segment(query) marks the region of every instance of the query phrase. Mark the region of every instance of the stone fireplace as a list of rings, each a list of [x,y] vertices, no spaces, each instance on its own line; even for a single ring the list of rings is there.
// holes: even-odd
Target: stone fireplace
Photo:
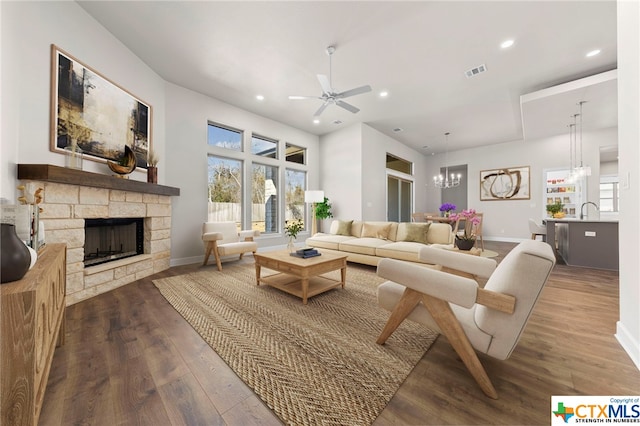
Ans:
[[[47,165],[18,164],[18,178],[23,181],[32,181],[44,189],[44,202],[39,205],[43,210],[39,217],[44,225],[46,243],[67,243],[67,269],[66,298],[67,306],[169,268],[171,240],[171,196],[179,195],[179,189],[137,181],[129,181],[110,176]],[[142,223],[142,253],[112,260],[106,263],[85,265],[85,226],[97,219],[125,219],[139,218]],[[119,250],[112,242],[112,251]]]

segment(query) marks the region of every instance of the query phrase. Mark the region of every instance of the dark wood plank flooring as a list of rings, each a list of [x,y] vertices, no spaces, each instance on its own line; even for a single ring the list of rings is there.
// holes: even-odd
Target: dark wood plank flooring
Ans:
[[[199,264],[174,268],[71,306],[67,311],[66,344],[56,350],[40,417],[40,425],[261,425],[280,424],[279,420],[252,392],[164,299],[152,283],[153,279],[200,270]],[[501,361],[480,354],[481,359],[500,396],[497,401],[485,397],[442,335],[421,360],[376,421],[376,425],[476,424],[549,424],[551,395],[640,395],[640,373],[614,337],[618,315],[618,273],[557,265],[518,346],[509,360]],[[499,252],[501,260],[515,244],[486,241],[486,248]],[[213,273],[218,273],[214,266],[206,267]],[[253,262],[249,255],[243,262]]]

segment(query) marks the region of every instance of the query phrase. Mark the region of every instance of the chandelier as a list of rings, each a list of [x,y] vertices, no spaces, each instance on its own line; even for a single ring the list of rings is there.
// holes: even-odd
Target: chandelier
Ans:
[[[444,176],[441,174],[437,176],[434,176],[434,184],[436,188],[445,189],[456,187],[460,185],[461,174],[459,172],[456,176],[453,172],[449,176],[448,167],[448,137],[450,133],[446,131],[445,136],[445,140],[446,144],[445,149],[445,172]]]

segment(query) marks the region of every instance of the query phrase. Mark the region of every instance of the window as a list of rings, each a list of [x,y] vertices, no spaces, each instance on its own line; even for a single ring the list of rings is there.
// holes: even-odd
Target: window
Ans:
[[[307,148],[286,143],[285,150],[280,140],[260,135],[247,128],[240,129],[208,121],[207,127],[208,197],[207,221],[217,222],[224,221],[236,222],[238,230],[245,229],[258,230],[267,237],[276,241],[282,239],[286,222],[293,220],[300,220],[304,223],[309,212],[304,201],[304,194],[307,183],[307,171],[306,158]]]
[[[618,204],[619,184],[617,176],[602,176],[600,180],[600,203],[599,210],[602,212],[618,212]]]
[[[399,158],[390,154],[386,154],[386,168],[410,175],[412,175],[412,168],[413,164],[410,162]]]
[[[238,160],[229,159],[208,154],[208,221],[218,222],[223,221],[234,221],[240,230],[242,223],[242,162]]]
[[[286,155],[286,161],[301,164],[306,164],[305,161],[306,153],[306,149],[287,143],[286,148],[285,157]]]
[[[278,188],[278,167],[269,166],[257,164],[253,164],[252,169],[252,209],[251,218],[253,230],[258,230],[265,233],[274,233],[278,232],[278,206],[279,200],[277,196]]]
[[[255,135],[252,135],[251,146],[251,153],[259,156],[271,158],[277,158],[277,149],[278,145],[277,141],[272,140],[267,138]]]
[[[242,151],[242,132],[210,123],[208,125],[208,145],[229,149],[236,151]]]
[[[286,187],[285,198],[285,224],[295,220],[301,220],[304,224],[305,212],[304,194],[305,192],[306,172],[302,171],[287,169],[285,175],[285,183]]]

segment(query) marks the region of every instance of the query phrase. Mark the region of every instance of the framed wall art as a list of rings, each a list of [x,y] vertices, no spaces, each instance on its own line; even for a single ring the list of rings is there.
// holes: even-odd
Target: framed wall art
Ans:
[[[525,200],[530,199],[530,170],[529,166],[523,166],[519,167],[513,167],[489,170],[484,170],[480,172],[480,201],[509,200]]]
[[[54,152],[65,153],[70,150],[80,149],[85,159],[102,162],[109,160],[117,161],[125,155],[125,145],[129,146],[136,156],[136,166],[147,169],[147,155],[151,147],[152,110],[151,106],[54,45],[52,45],[51,96],[51,136],[50,149]]]

